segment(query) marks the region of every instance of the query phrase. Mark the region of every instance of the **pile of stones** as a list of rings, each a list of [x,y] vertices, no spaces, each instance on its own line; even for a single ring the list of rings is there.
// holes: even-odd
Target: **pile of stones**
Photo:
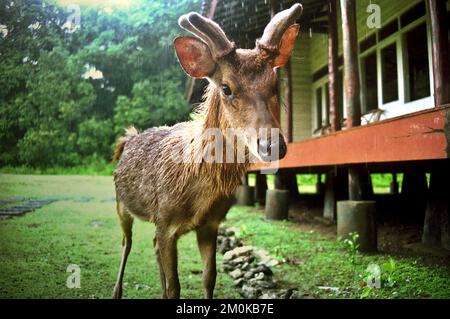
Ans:
[[[285,289],[281,288],[279,283],[274,279],[272,268],[278,265],[279,261],[271,256],[264,250],[253,246],[243,245],[242,240],[236,238],[237,229],[233,228],[220,228],[218,236],[218,251],[223,254],[223,270],[233,278],[235,286],[239,289],[240,294],[245,298],[250,299],[282,299],[295,298],[295,289]]]

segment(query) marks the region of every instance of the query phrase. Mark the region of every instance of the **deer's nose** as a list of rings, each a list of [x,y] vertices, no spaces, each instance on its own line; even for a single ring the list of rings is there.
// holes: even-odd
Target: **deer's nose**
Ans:
[[[263,161],[268,162],[277,160],[282,159],[286,156],[287,150],[287,146],[285,142],[284,138],[280,133],[277,139],[268,139],[262,138],[258,139],[258,145],[259,149],[258,151]]]

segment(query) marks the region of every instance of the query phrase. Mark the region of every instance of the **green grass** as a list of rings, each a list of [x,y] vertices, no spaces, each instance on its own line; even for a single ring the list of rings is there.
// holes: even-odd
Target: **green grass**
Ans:
[[[2,174],[0,178],[0,198],[20,196],[41,198],[50,197],[65,198],[26,215],[6,220],[0,220],[0,298],[110,298],[115,280],[120,256],[121,231],[116,220],[112,177],[12,175]],[[275,277],[289,287],[296,288],[310,296],[324,298],[348,297],[393,298],[450,298],[450,276],[448,269],[438,266],[428,266],[419,258],[404,258],[386,255],[357,255],[353,264],[345,254],[334,237],[307,231],[301,231],[298,225],[287,222],[267,222],[257,210],[235,206],[227,217],[226,224],[241,228],[240,235],[247,243],[262,247],[278,258],[289,260],[275,270]],[[152,246],[154,225],[137,221],[134,228],[134,242],[125,277],[124,298],[160,298],[159,276]],[[179,270],[183,298],[202,298],[202,293],[200,272],[202,268],[194,234],[190,233],[179,241]],[[378,264],[384,269],[382,275],[384,281],[381,289],[366,290],[359,286],[367,275],[365,270],[370,263]],[[232,279],[219,269],[215,298],[240,298],[238,292],[233,286]],[[65,286],[69,274],[67,268],[72,263],[81,267],[81,289],[70,289]],[[330,286],[346,289],[351,293],[344,296],[318,290],[318,286]],[[90,201],[85,202],[79,199],[84,196],[93,197]],[[222,256],[218,255],[220,265]]]
[[[363,297],[380,298],[450,298],[450,274],[449,269],[437,265],[427,266],[420,257],[414,258],[392,256],[385,254],[375,254],[369,255],[357,254],[353,263],[342,248],[342,244],[333,237],[323,235],[314,231],[301,231],[297,225],[286,221],[278,222],[266,221],[261,213],[252,208],[234,207],[227,217],[226,223],[240,228],[243,232],[243,236],[248,243],[265,248],[280,260],[288,260],[280,268],[276,268],[275,275],[289,287],[294,288],[313,297],[322,298],[359,298]],[[381,276],[382,285],[380,289],[375,289],[362,288],[368,276],[367,268],[370,264],[376,264],[382,269]],[[319,286],[337,287],[341,290],[347,290],[349,294],[339,295],[318,289]]]
[[[113,182],[111,177],[63,176],[32,176],[0,175],[0,198],[18,196],[42,198],[47,197],[62,197],[68,200],[56,202],[20,217],[0,221],[0,298],[109,298],[112,294],[120,257],[121,231],[116,221]],[[159,271],[154,257],[152,243],[154,228],[152,224],[137,221],[134,226],[134,244],[128,263],[124,282],[128,283],[124,289],[124,298],[160,298]],[[201,273],[201,261],[194,234],[189,234],[181,239],[179,243],[180,260],[179,267],[183,298],[202,298]],[[219,269],[215,297],[239,298],[239,293],[232,287],[232,280]],[[81,269],[81,289],[70,289],[66,287],[66,281],[70,273],[66,272],[69,264],[78,264]],[[91,196],[95,198],[88,202],[79,202],[79,196]]]
[[[73,175],[96,176],[112,176],[113,171],[115,166],[113,164],[104,162],[105,161],[98,161],[100,162],[95,162],[88,165],[82,165],[70,167],[58,167],[38,168],[34,168],[26,166],[6,166],[0,167],[0,174],[15,174],[38,175]]]

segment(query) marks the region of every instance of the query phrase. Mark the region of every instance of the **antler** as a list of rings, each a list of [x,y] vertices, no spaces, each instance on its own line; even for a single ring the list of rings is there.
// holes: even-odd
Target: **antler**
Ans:
[[[191,12],[180,17],[178,21],[180,27],[194,34],[206,43],[211,51],[213,58],[217,60],[228,54],[235,49],[235,44],[229,40],[219,25],[210,19],[206,18],[195,12]]]
[[[302,4],[296,3],[290,8],[282,11],[276,14],[271,20],[264,30],[263,36],[257,41],[257,46],[270,51],[277,51],[279,48],[280,42],[283,35],[287,28],[296,22],[296,21],[300,16],[303,10]]]

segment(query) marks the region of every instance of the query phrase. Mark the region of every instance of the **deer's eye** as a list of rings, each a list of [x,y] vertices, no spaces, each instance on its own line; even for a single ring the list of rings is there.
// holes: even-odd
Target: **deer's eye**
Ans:
[[[229,86],[225,84],[222,84],[222,90],[224,94],[224,95],[229,96],[233,95],[232,94],[232,92]]]

